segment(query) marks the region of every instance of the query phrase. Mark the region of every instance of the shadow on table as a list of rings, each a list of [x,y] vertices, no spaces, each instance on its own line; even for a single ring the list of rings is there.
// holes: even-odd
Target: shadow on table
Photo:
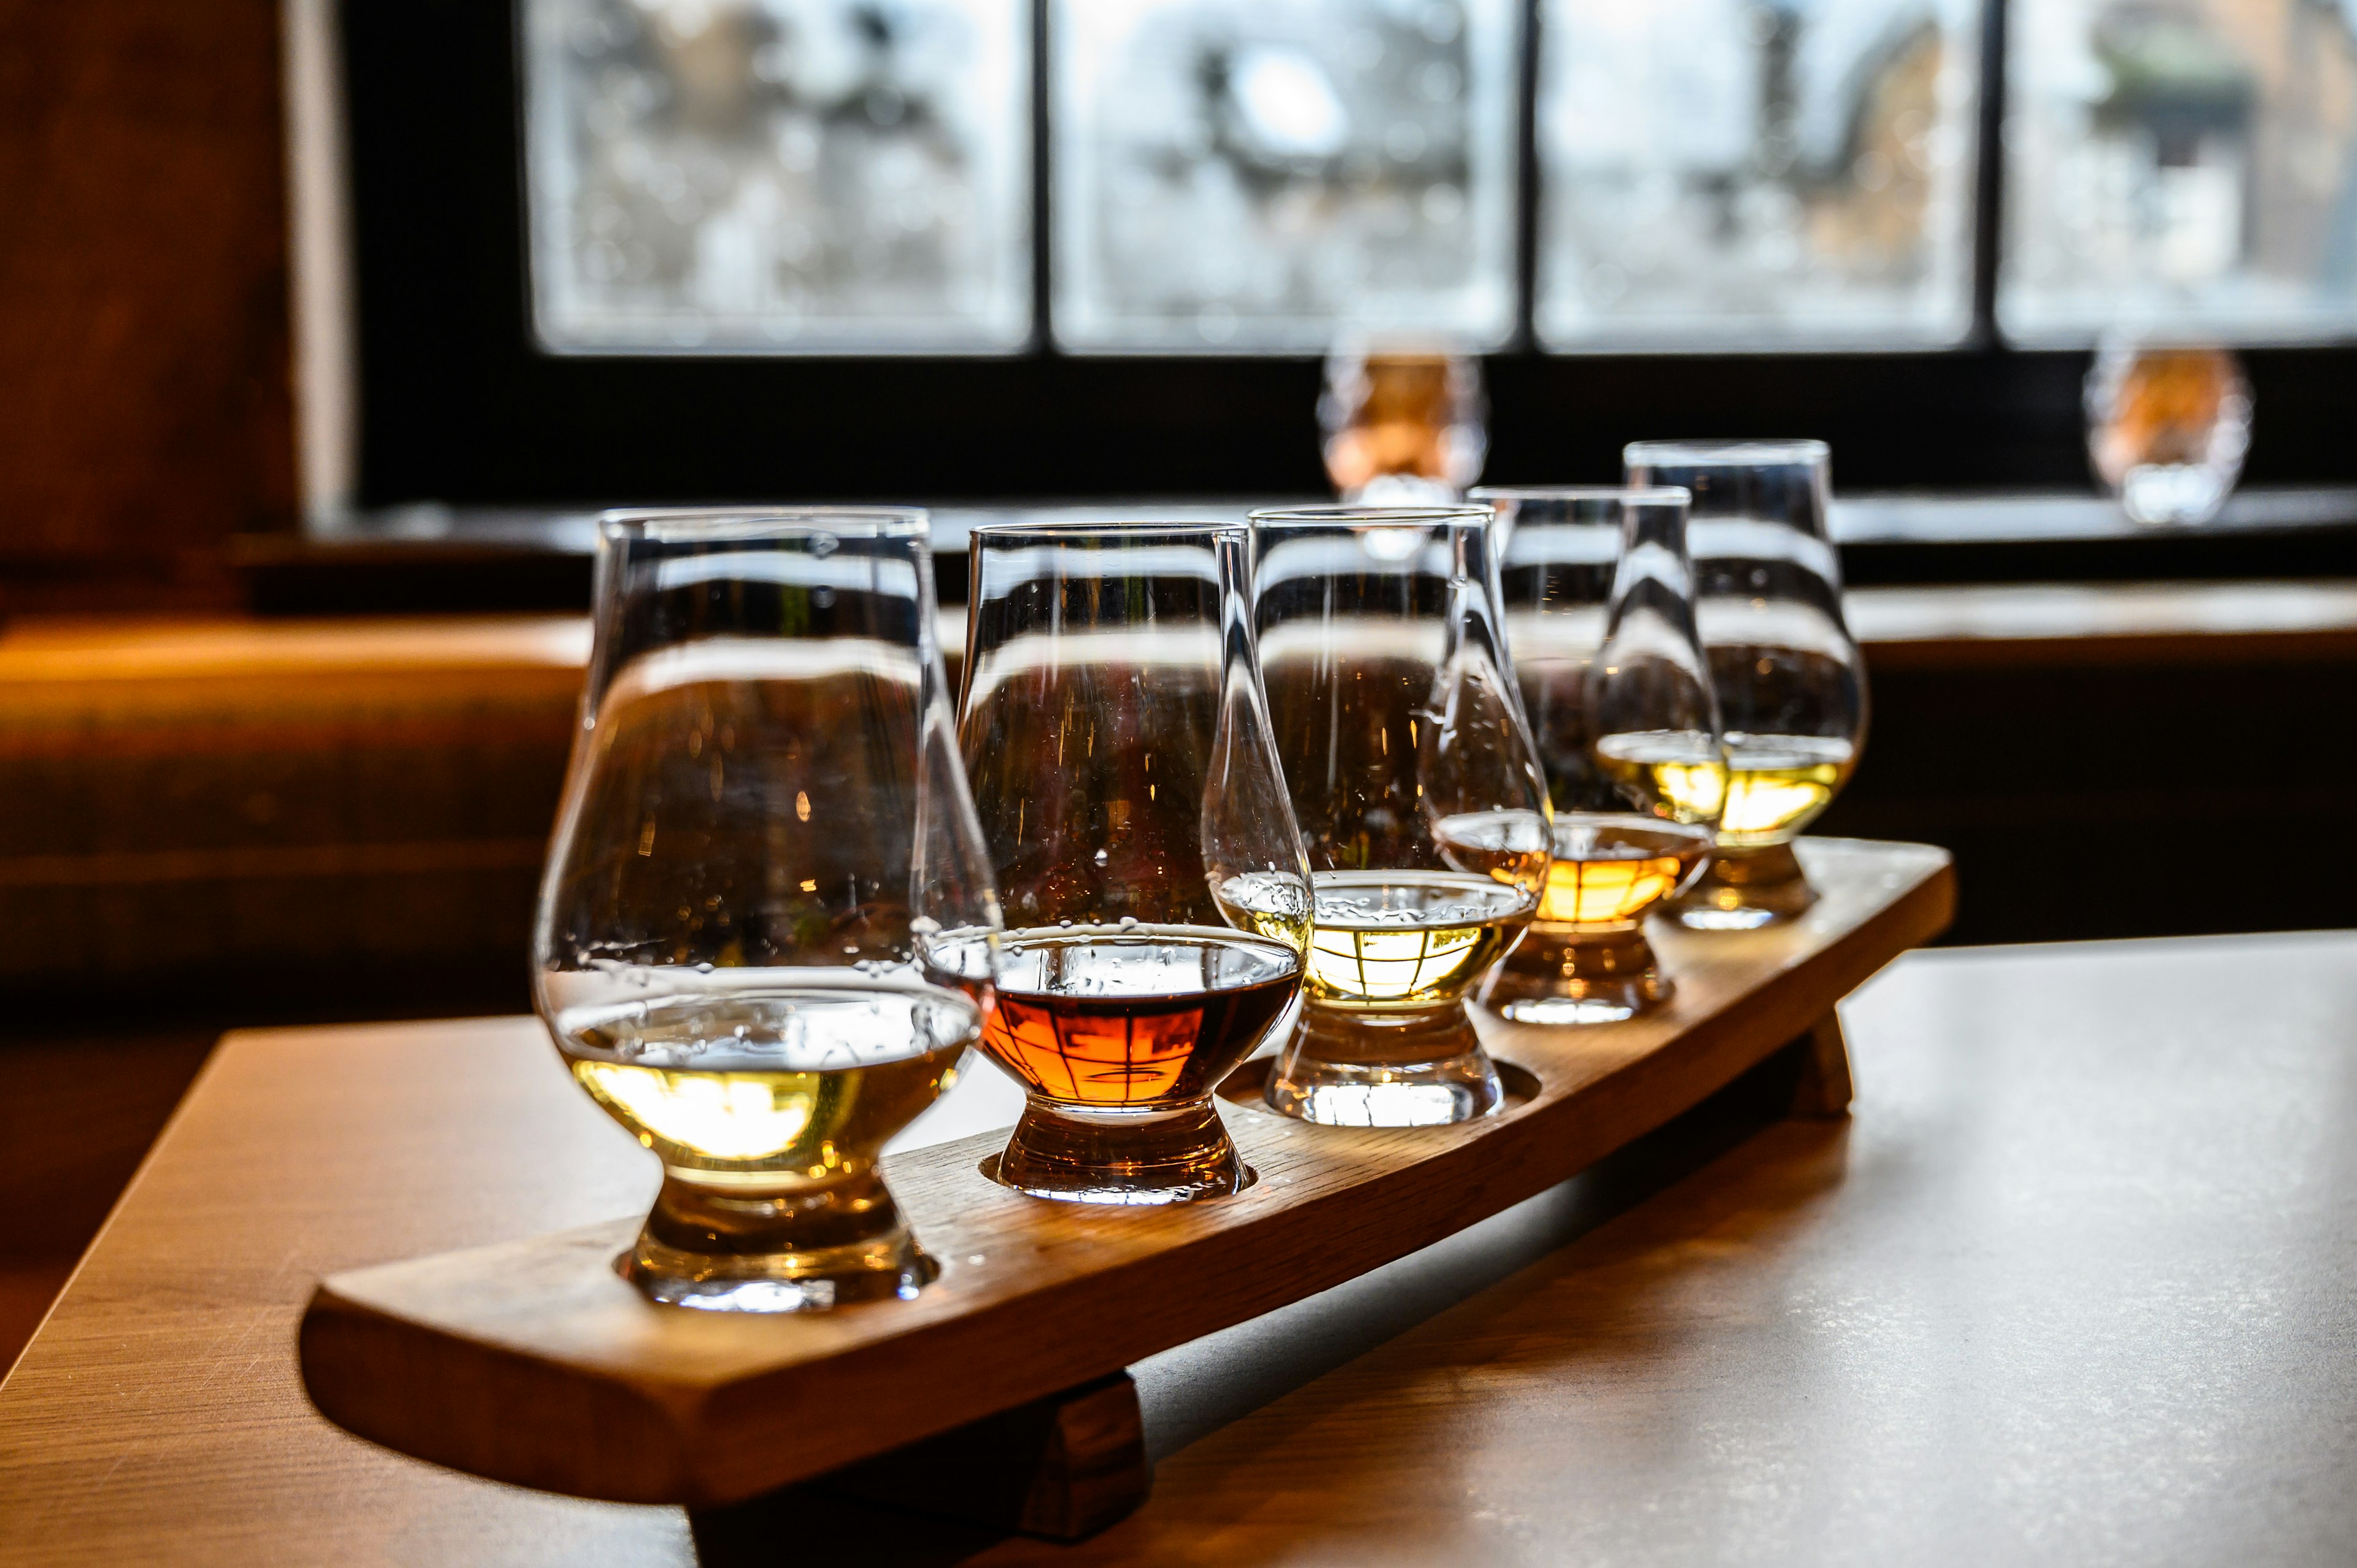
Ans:
[[[787,1564],[854,1563],[865,1568],[949,1568],[1006,1539],[1004,1530],[886,1509],[798,1486],[731,1507],[690,1514],[690,1529],[701,1568],[784,1568]]]
[[[1150,1359],[1135,1369],[1153,1455],[1199,1468],[1198,1490],[1227,1494],[1243,1512],[1260,1513],[1255,1487],[1277,1501],[1287,1451],[1303,1440],[1297,1423],[1278,1412],[1250,1438],[1174,1457],[1238,1419],[1383,1346],[1469,1297],[1512,1280],[1518,1273],[1732,1152],[1785,1116],[1802,1073],[1802,1055],[1790,1048],[1763,1062],[1703,1103],[1573,1178],[1469,1230],[1318,1296]],[[791,1488],[693,1519],[698,1561],[708,1568],[742,1568],[841,1555],[879,1568],[942,1568],[966,1562],[1253,1561],[1254,1531],[1240,1537],[1192,1511],[1164,1525],[1152,1500],[1141,1515],[1074,1549],[1029,1540],[982,1526],[886,1509],[804,1487]],[[1796,1209],[1842,1179],[1846,1122],[1793,1124],[1779,1137],[1808,1147],[1798,1171],[1787,1161],[1769,1208]],[[1385,1456],[1387,1465],[1448,1471],[1447,1455],[1410,1456],[1405,1444]],[[1740,1183],[1711,1183],[1728,1207],[1760,1207]],[[1724,1217],[1697,1211],[1689,1216],[1699,1237]],[[1625,1317],[1636,1304],[1596,1303],[1609,1316]]]
[[[1147,1359],[1132,1369],[1140,1388],[1149,1454],[1157,1463],[1514,1274],[1712,1162],[1786,1115],[1803,1072],[1803,1054],[1790,1047],[1762,1062],[1702,1103],[1563,1183],[1448,1239],[1300,1303]]]
[[[1013,1540],[972,1560],[976,1565],[1155,1563],[1178,1568],[1231,1568],[1311,1560],[1365,1568],[1531,1560],[1532,1530],[1567,1529],[1584,1495],[1599,1506],[1628,1496],[1650,1453],[1709,1440],[1726,1331],[1760,1305],[1722,1288],[1728,1274],[1786,1253],[1847,1175],[1847,1122],[1784,1120],[1793,1069],[1774,1058],[1743,1081],[1566,1185],[1558,1248],[1494,1283],[1478,1305],[1445,1311],[1334,1368],[1311,1387],[1275,1390],[1269,1408],[1177,1454],[1157,1472],[1156,1493],[1139,1512],[1077,1549],[1057,1552]],[[1586,1559],[1579,1547],[1556,1540],[1565,1562]]]

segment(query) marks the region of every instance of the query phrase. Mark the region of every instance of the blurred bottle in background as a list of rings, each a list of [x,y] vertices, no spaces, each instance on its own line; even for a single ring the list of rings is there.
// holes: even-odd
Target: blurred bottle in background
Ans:
[[[2091,460],[2099,478],[2134,520],[2146,523],[2201,523],[2218,515],[2238,478],[2249,443],[2253,407],[2252,392],[2236,354],[2220,347],[2161,345],[2120,338],[2100,348],[2085,385],[2085,404]]]
[[[1433,348],[1350,347],[1330,355],[1319,410],[1325,465],[1330,480],[1344,502],[1390,505],[1455,501],[1480,475],[1487,448],[1486,407],[1479,361],[1471,356]]]

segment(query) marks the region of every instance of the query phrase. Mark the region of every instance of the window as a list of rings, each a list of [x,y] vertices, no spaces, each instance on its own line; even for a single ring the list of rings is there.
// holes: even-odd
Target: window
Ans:
[[[2357,334],[2357,0],[2006,0],[2007,59],[1983,60],[1984,0],[523,0],[533,317],[540,341],[557,353],[1020,352],[1042,341],[1076,353],[1301,353],[1359,332],[1421,333],[1487,351],[1509,346],[1524,318],[1544,349],[1627,351],[1937,349],[1974,334],[1979,92],[1987,64],[2004,65],[2004,250],[1994,324],[2029,341],[2083,342],[2108,325],[2150,318],[2248,340],[2313,340]],[[1052,215],[1044,265],[1034,252],[1036,203]]]
[[[2109,323],[2160,322],[2247,341],[2323,339],[2357,332],[2357,0],[2012,0],[2007,156],[2007,252],[1996,305],[2001,325],[2024,339],[2081,341]]]
[[[538,335],[557,351],[1018,349],[1030,336],[1028,10],[1020,0],[529,0],[525,6],[530,202]]]
[[[2149,310],[2262,344],[2245,355],[2258,405],[2250,483],[2346,482],[2345,392],[2357,360],[2351,0],[339,0],[350,115],[363,505],[435,499],[479,505],[784,497],[958,500],[1308,495],[1320,490],[1315,354],[1354,333],[1451,339],[1488,353],[1492,480],[1605,479],[1631,437],[1809,434],[1833,442],[1843,488],[2084,486],[2083,349],[2106,327]],[[2232,93],[2184,87],[2193,57],[2237,70]]]
[[[1394,328],[1440,333],[1478,349],[1502,345],[1514,323],[1513,274],[1517,7],[1513,0],[1059,0],[1052,13],[1056,339],[1072,349],[1318,350],[1341,330]]]
[[[1645,348],[1943,345],[1959,340],[1971,328],[1972,142],[1979,63],[1976,6],[1960,0],[1819,0],[1814,4],[1759,5],[1747,0],[1544,0],[1537,131],[1543,205],[1536,313],[1539,335],[1549,346]]]

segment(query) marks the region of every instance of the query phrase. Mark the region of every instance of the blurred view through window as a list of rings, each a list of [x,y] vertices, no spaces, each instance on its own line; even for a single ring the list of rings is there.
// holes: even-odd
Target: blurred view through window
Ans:
[[[1028,0],[526,0],[529,175],[536,320],[548,346],[560,349],[939,349],[1020,348],[1030,333]]]
[[[1470,348],[1499,345],[1512,328],[1517,14],[1513,0],[1059,0],[1052,19],[1056,332],[1076,349],[1323,349],[1340,328],[1446,331]]]
[[[1036,344],[1034,209],[1048,201],[1047,331],[1082,352],[1304,352],[1389,333],[1478,350],[1512,344],[1524,308],[1540,346],[1559,350],[1898,349],[1956,343],[1972,331],[1984,0],[524,0],[534,317],[551,349],[591,352],[1017,352]],[[2232,341],[2357,336],[2357,0],[2009,0],[1997,326],[2030,342],[2085,342],[2112,327],[2207,331]],[[1536,231],[1528,280],[1515,260],[1523,221]],[[1034,61],[1035,4],[1045,7],[1049,57]],[[1537,157],[1525,181],[1517,147],[1526,128]],[[1034,159],[1034,116],[1045,117],[1049,156]]]
[[[2247,340],[2344,336],[2357,328],[2357,0],[2012,0],[2009,112],[2006,129],[2007,255],[1997,304],[2001,325],[2024,338],[2082,340],[2093,328],[2158,322]]]
[[[1970,328],[1973,139],[1979,64],[1976,8],[1962,0],[1544,0],[1538,127],[1544,181],[1536,324],[1544,341],[1562,346],[1896,346],[1954,341]]]

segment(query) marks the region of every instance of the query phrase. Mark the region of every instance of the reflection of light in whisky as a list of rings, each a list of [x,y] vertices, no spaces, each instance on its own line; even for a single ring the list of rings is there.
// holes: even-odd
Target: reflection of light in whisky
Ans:
[[[925,1108],[953,1078],[953,1063],[976,1029],[976,1010],[963,996],[942,989],[840,987],[793,992],[673,995],[650,1003],[578,1008],[559,1015],[560,1047],[576,1079],[598,1104],[670,1166],[693,1171],[704,1185],[828,1178],[870,1164],[883,1142]]]
[[[1198,1005],[1097,1018],[1060,1019],[1052,1009],[1026,998],[1002,995],[992,1021],[985,1027],[985,1041],[991,1051],[1018,1068],[1018,1076],[1051,1097],[1074,1102],[1127,1104],[1157,1100],[1174,1088],[1201,1033],[1203,1009]]]
[[[714,1159],[759,1161],[792,1147],[808,1126],[822,1092],[823,1074],[805,1072],[702,1072],[662,1069],[581,1059],[572,1064],[576,1079],[651,1146],[657,1139]]]
[[[1787,842],[1825,808],[1846,779],[1856,754],[1853,743],[1842,738],[1729,733],[1725,737],[1724,763],[1698,755],[1684,738],[1660,731],[1606,736],[1597,744],[1598,757],[1608,772],[1634,785],[1646,798],[1661,801],[1680,818],[1717,821],[1720,848],[1748,848]]]
[[[1719,743],[1706,732],[1684,730],[1631,731],[1601,736],[1596,743],[1596,757],[1602,770],[1633,793],[1635,800],[1677,822],[1717,822],[1725,809],[1727,783],[1727,767]]]
[[[1310,999],[1328,1005],[1361,1008],[1423,1007],[1452,1003],[1506,950],[1534,911],[1536,899],[1521,888],[1469,874],[1397,872],[1323,872],[1314,874],[1315,921],[1308,961],[1308,989]]]
[[[1671,855],[1641,859],[1557,860],[1551,864],[1548,885],[1537,918],[1544,922],[1585,925],[1626,922],[1667,895],[1679,879],[1679,861]]]
[[[1566,814],[1555,819],[1555,853],[1536,921],[1541,925],[1615,928],[1631,927],[1649,908],[1674,894],[1712,846],[1713,835],[1708,826],[1682,824],[1642,816]]]
[[[1298,992],[1302,966],[1296,948],[1286,942],[1228,929],[1129,924],[1011,931],[1000,940],[1004,956],[994,1012],[985,1021],[980,1042],[985,1052],[1041,1096],[1075,1105],[1116,1106],[1198,1100],[1254,1047]]]
[[[1847,740],[1810,736],[1748,736],[1731,731],[1726,738],[1728,767],[1726,806],[1720,820],[1718,843],[1725,847],[1746,847],[1782,843],[1800,832],[1829,802],[1846,777],[1855,751]]]

